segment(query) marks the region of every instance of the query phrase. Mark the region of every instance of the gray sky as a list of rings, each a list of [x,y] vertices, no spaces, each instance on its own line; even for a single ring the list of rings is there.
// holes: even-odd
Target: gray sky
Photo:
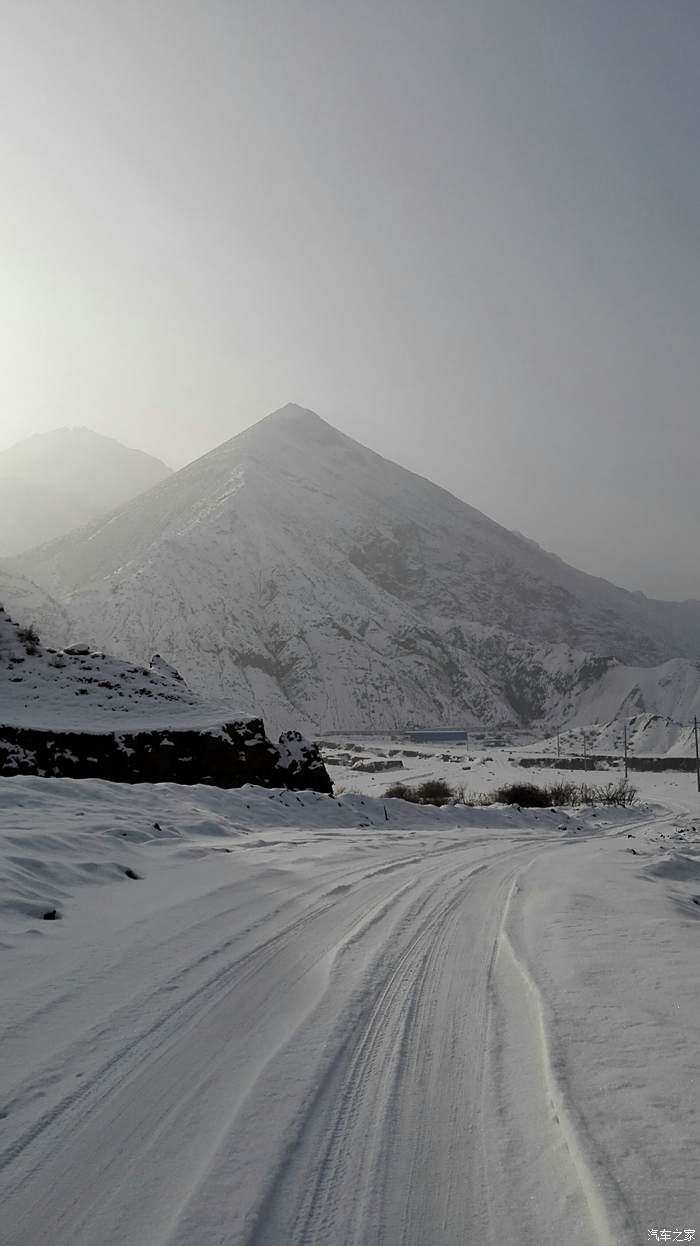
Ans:
[[[700,438],[700,5],[697,0],[352,0],[2,0],[0,7],[0,446],[62,423],[86,424],[181,465],[290,399],[312,408],[344,430],[587,569],[658,595],[699,596]]]

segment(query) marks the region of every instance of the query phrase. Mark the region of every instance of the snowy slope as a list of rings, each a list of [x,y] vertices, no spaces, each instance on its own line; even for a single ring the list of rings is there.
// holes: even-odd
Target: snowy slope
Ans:
[[[175,725],[186,727],[212,725],[237,716],[230,704],[205,704],[175,675],[156,666],[146,669],[94,651],[72,654],[47,648],[37,642],[0,607],[0,724],[71,731],[131,731]]]
[[[16,573],[0,562],[0,604],[21,624],[27,626],[34,625],[42,636],[50,636],[55,644],[64,645],[72,640],[72,624],[66,609],[45,590],[27,578]]]
[[[656,713],[642,713],[626,718],[622,715],[610,721],[565,729],[559,736],[559,745],[565,754],[581,755],[586,750],[590,756],[622,756],[624,751],[624,731],[627,727],[627,748],[629,756],[652,757],[678,757],[693,758],[695,751],[694,728],[691,720],[678,721],[668,716]],[[530,751],[537,755],[553,755],[556,751],[556,738],[550,737],[531,746]]]
[[[291,405],[272,415],[86,531],[30,554],[20,566],[64,603],[102,647],[142,662],[156,649],[177,665],[191,686],[210,696],[230,695],[245,711],[260,711],[275,725],[319,729],[404,726],[410,723],[544,723],[575,718],[580,698],[615,664],[590,657],[610,655],[622,662],[647,665],[700,654],[700,603],[653,602],[576,571],[429,482],[389,462],[333,429],[313,413]],[[622,680],[619,699],[623,702],[635,682]],[[585,711],[596,717],[593,694]]]
[[[148,454],[127,448],[117,441],[83,428],[60,428],[48,433],[35,435],[0,452],[0,556],[20,553],[81,526],[152,487],[172,473],[164,463]]]
[[[529,721],[533,724],[583,726],[648,713],[688,723],[700,712],[700,662],[676,658],[654,667],[629,666],[609,659],[603,660],[560,646],[548,648],[533,648],[522,651],[513,681],[520,681],[530,704],[541,712]]]
[[[233,792],[160,786],[129,790],[106,782],[0,779],[0,1015],[0,1194],[3,1244],[18,1246],[442,1246],[483,1242],[493,1246],[635,1246],[649,1231],[697,1228],[700,1103],[695,1088],[700,1001],[697,976],[699,837],[691,825],[650,810],[533,811],[417,808],[385,801],[245,789]]]

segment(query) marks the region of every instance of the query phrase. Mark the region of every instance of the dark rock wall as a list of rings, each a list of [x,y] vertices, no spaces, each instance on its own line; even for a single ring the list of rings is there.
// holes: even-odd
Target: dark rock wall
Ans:
[[[620,755],[602,755],[594,754],[587,758],[576,756],[558,758],[550,756],[527,756],[518,758],[518,765],[527,768],[549,768],[565,770],[605,770],[623,765],[623,760]],[[696,758],[671,756],[646,756],[630,755],[628,759],[628,770],[634,771],[667,772],[665,771],[691,772],[696,770]]]
[[[332,792],[332,784],[317,747],[295,733],[292,756],[285,736],[276,747],[266,736],[262,719],[222,724],[219,728],[200,730],[144,730],[131,733],[93,733],[85,731],[60,731],[0,725],[0,776],[35,775],[46,777],[95,778],[126,783],[156,782],[201,783],[230,789],[248,783],[264,786]]]

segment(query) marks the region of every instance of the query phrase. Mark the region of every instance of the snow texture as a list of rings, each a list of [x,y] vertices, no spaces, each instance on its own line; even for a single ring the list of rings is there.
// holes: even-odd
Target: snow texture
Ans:
[[[39,729],[109,731],[146,728],[213,726],[238,717],[230,705],[202,702],[167,665],[146,669],[96,651],[88,644],[76,643],[63,650],[48,648],[12,620],[7,612],[0,607],[0,723]]]
[[[0,933],[3,961],[0,1001],[0,1194],[3,1242],[11,1246],[448,1246],[464,1242],[506,1246],[637,1246],[651,1226],[697,1227],[700,1126],[697,1073],[700,842],[697,798],[677,794],[664,776],[657,791],[671,803],[622,811],[425,808],[359,795],[333,797],[245,788],[233,792],[34,779],[0,779]],[[488,762],[501,777],[510,764],[499,754]]]

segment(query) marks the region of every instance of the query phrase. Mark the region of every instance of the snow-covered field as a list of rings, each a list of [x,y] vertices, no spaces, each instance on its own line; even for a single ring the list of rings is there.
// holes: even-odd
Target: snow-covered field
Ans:
[[[623,777],[624,767],[621,755],[613,765],[594,769],[592,759],[590,771],[519,766],[519,758],[531,754],[540,759],[556,753],[555,738],[509,747],[487,747],[474,738],[468,748],[464,743],[418,743],[395,737],[365,736],[339,736],[323,742],[323,751],[329,773],[339,793],[381,797],[390,786],[398,782],[414,786],[431,779],[442,779],[469,799],[492,793],[503,784],[514,782],[548,785],[561,780],[600,786],[616,783]],[[700,811],[695,774],[671,771],[663,774],[635,770],[630,772],[629,779],[641,800],[664,803],[676,811]],[[692,728],[679,737],[663,732],[663,748],[647,750],[649,756],[692,755]],[[568,748],[569,738],[562,737],[562,757],[581,755],[581,733],[572,731],[573,746]],[[608,741],[604,728],[594,724],[586,733],[596,741],[602,737],[600,752]],[[385,770],[369,769],[378,763],[392,767]],[[622,742],[622,728],[620,724],[615,744]],[[678,737],[686,744],[682,751],[677,741]]]
[[[700,898],[700,810],[691,775],[650,777],[645,797],[666,803],[621,810],[532,811],[417,807],[367,796],[143,786],[24,778],[0,780],[0,1208],[0,1241],[7,1246],[419,1246],[642,1243],[651,1229],[700,1230],[700,1097],[698,1093]],[[477,764],[480,788],[508,771],[505,754]],[[353,782],[382,790],[394,775],[353,774]]]

